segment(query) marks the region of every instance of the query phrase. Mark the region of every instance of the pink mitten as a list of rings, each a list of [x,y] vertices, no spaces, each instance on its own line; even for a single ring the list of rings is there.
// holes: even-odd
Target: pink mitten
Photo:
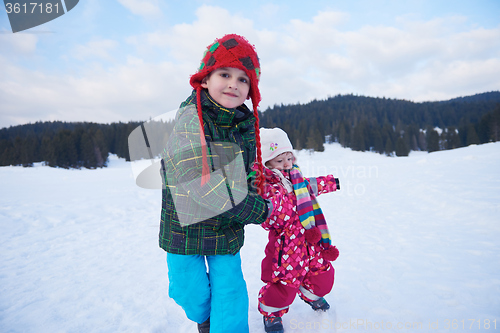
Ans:
[[[324,250],[321,252],[324,258],[325,259],[329,261],[334,261],[338,258],[339,254],[339,250],[335,247],[337,246],[330,246],[329,248]]]
[[[315,227],[312,228],[305,231],[305,237],[307,242],[311,244],[317,244],[321,239],[321,233],[319,229]]]

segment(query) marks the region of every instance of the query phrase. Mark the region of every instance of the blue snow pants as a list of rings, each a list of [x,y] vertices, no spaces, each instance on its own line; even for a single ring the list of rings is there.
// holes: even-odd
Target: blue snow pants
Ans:
[[[189,319],[198,323],[202,323],[210,317],[210,333],[249,333],[248,318],[249,298],[241,267],[241,261],[240,254],[207,256],[195,255],[180,255],[167,253],[167,260],[169,284],[169,295],[176,303],[182,307]]]

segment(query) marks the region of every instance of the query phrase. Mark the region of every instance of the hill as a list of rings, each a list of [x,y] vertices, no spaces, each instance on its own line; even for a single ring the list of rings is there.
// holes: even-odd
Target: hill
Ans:
[[[456,102],[477,102],[481,101],[488,102],[493,102],[500,103],[500,91],[494,91],[490,92],[478,94],[477,94],[470,96],[454,98],[447,101],[443,101],[443,103]]]
[[[392,156],[407,156],[410,151],[434,151],[452,149],[469,145],[498,141],[500,137],[500,92],[496,91],[444,101],[416,103],[411,101],[351,95],[339,95],[323,100],[316,100],[306,104],[284,105],[277,105],[260,113],[260,127],[281,127],[287,132],[296,149],[310,149],[323,152],[325,142],[338,142],[344,147],[349,147],[357,151],[371,151]],[[129,161],[128,136],[141,122],[103,124],[89,123],[69,123],[59,122],[40,122],[0,129],[0,166],[11,165],[32,166],[35,162],[45,161],[48,165],[66,168],[96,168],[106,166],[108,154],[115,154]],[[162,126],[172,126],[163,122],[157,124],[156,129],[161,131]]]
[[[339,95],[320,101],[313,101],[307,104],[286,105],[274,106],[261,113],[261,124],[265,127],[281,127],[290,135],[292,142],[297,149],[313,149],[321,152],[324,142],[339,142],[345,147],[349,147],[359,151],[373,151],[390,155],[405,156],[411,151],[438,151],[499,140],[500,108],[500,92],[491,92],[442,102],[430,102],[416,103],[411,101],[350,95]],[[436,131],[436,126],[441,131]]]

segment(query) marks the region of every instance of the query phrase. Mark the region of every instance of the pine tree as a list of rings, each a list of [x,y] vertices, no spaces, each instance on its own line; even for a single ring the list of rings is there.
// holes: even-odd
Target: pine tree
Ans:
[[[109,151],[106,144],[104,135],[101,129],[99,127],[95,133],[93,137],[94,148],[94,152],[96,156],[96,160],[97,162],[96,166],[98,167],[102,167],[106,165],[109,152]]]
[[[311,149],[317,151],[324,151],[324,141],[322,136],[320,132],[316,129],[311,127],[309,130],[309,133],[307,137],[306,144],[306,149]]]
[[[437,131],[433,129],[429,128],[427,132],[428,152],[440,151],[439,140],[439,135]]]
[[[490,131],[491,127],[490,125],[492,121],[492,115],[491,113],[482,117],[477,127],[477,133],[479,141],[481,144],[486,143],[490,141],[491,134]]]
[[[46,162],[49,166],[56,166],[56,161],[54,145],[53,146],[52,138],[46,133],[42,136],[41,143],[41,160]]]
[[[455,127],[451,126],[446,129],[446,144],[445,149],[454,149],[460,147],[460,139],[458,135],[457,131]]]
[[[396,142],[396,151],[395,149],[396,156],[408,156],[409,154],[409,150],[403,137],[399,137]]]
[[[410,149],[414,151],[418,151],[419,149],[417,141],[417,137],[414,133],[411,137],[411,147]]]
[[[479,144],[480,142],[479,138],[474,125],[472,124],[470,124],[467,131],[466,143],[466,147],[467,146],[474,144]]]
[[[11,140],[3,139],[5,140],[0,140],[0,148],[1,164],[2,166],[15,165],[15,151],[13,143]]]
[[[55,158],[55,166],[66,168],[79,167],[77,149],[75,145],[74,138],[70,130],[63,129],[58,132],[55,137],[53,141]]]
[[[23,141],[20,136],[16,136],[15,140],[14,141],[12,153],[11,152],[12,165],[20,165],[22,164],[21,153],[23,149]]]
[[[356,151],[364,151],[366,150],[365,143],[365,139],[364,135],[363,126],[362,126],[358,124],[358,126],[355,126],[352,133],[353,133],[351,141],[351,148]]]
[[[0,139],[0,166],[4,166],[9,165],[8,163],[10,162],[7,156],[8,151],[9,147],[9,140],[5,139]]]
[[[348,140],[350,134],[348,131],[348,126],[345,122],[341,122],[341,123],[339,126],[338,142],[344,147],[348,147],[350,144],[350,140]]]
[[[38,153],[39,149],[39,145],[38,141],[33,133],[29,133],[27,137],[23,140],[22,145],[19,152],[20,156],[20,163],[25,167],[29,166],[33,166],[33,163],[40,161],[40,157]]]
[[[384,151],[384,149],[382,137],[379,130],[377,129],[375,129],[373,133],[373,147],[375,152],[379,153],[383,153]]]
[[[94,144],[91,136],[88,132],[83,132],[81,137],[80,144],[80,156],[79,160],[80,160],[83,167],[88,168],[96,168],[97,162],[96,155],[94,151]]]
[[[418,138],[418,146],[421,151],[427,151],[427,142],[425,133],[423,131],[419,131]]]
[[[494,142],[500,141],[500,105],[498,105],[498,106],[492,113],[492,117],[490,127],[490,139]]]
[[[385,153],[387,156],[391,156],[393,154],[394,150],[391,138],[389,136],[386,141],[385,149]]]

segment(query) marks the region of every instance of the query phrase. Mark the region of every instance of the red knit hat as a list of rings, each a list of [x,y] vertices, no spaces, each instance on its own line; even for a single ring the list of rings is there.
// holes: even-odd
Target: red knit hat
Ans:
[[[190,83],[194,89],[200,88],[203,79],[213,71],[220,68],[229,67],[237,68],[243,70],[250,79],[250,89],[248,97],[252,99],[253,109],[256,109],[261,100],[260,92],[258,86],[260,74],[260,66],[258,57],[254,47],[244,37],[234,34],[228,34],[221,38],[215,40],[212,44],[207,47],[197,73],[191,76]]]
[[[247,39],[242,36],[234,34],[228,34],[210,44],[205,52],[197,73],[193,74],[190,79],[190,83],[197,93],[197,106],[201,129],[202,141],[204,143],[204,136],[201,103],[201,86],[203,79],[213,71],[220,68],[231,67],[243,70],[250,79],[250,88],[248,96],[252,101],[254,115],[256,119],[255,126],[257,154],[257,161],[259,164],[260,173],[257,180],[257,187],[262,189],[263,183],[262,161],[261,154],[259,125],[258,106],[261,100],[260,92],[258,86],[261,71],[258,57],[254,46],[249,43]],[[204,148],[203,153],[203,164],[202,185],[209,180],[209,176],[208,165],[206,161],[206,151]]]

